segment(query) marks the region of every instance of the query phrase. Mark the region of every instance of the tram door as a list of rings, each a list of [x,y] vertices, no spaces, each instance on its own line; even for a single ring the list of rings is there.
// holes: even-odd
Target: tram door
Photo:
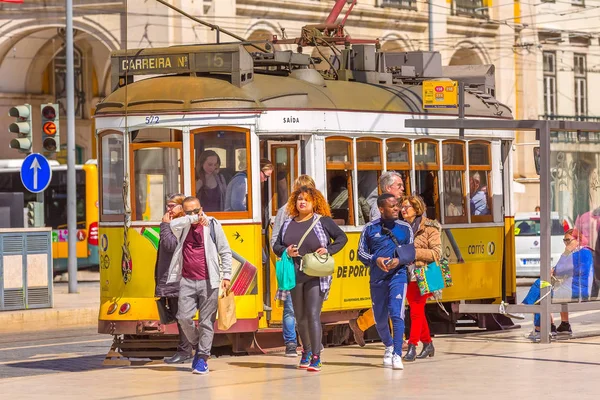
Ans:
[[[300,174],[300,141],[283,141],[269,140],[261,145],[261,157],[269,159],[274,166],[274,170],[268,182],[268,190],[265,188],[263,197],[264,217],[268,222],[265,231],[265,244],[270,242],[272,234],[273,223],[279,209],[286,204],[292,192],[293,185],[296,179]],[[277,289],[274,265],[276,258],[272,251],[270,251],[269,261],[264,265],[267,269],[265,275],[266,279],[265,286],[265,303],[272,311],[267,314],[270,321],[281,321],[282,317],[282,309],[271,303]],[[270,245],[265,245],[268,250],[272,250]]]

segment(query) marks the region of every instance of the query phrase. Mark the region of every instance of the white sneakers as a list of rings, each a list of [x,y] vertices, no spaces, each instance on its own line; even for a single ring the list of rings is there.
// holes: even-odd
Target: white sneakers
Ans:
[[[393,362],[393,353],[394,347],[392,346],[390,346],[385,348],[385,351],[383,359],[383,365],[386,366],[392,366]]]
[[[393,354],[392,361],[392,368],[395,370],[403,370],[403,365],[401,356],[396,354]]]
[[[403,369],[403,365],[402,360],[400,355],[394,354],[394,346],[390,346],[385,348],[385,351],[383,359],[383,365],[386,366],[390,366],[394,369],[401,370]]]

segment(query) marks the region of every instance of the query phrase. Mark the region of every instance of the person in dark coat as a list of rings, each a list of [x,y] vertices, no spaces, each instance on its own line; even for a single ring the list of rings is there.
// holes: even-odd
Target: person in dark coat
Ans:
[[[158,248],[157,260],[155,268],[155,297],[161,297],[159,301],[166,310],[170,320],[176,321],[176,317],[178,309],[179,282],[167,283],[168,274],[169,268],[173,254],[178,244],[177,239],[171,230],[170,223],[172,219],[177,218],[183,215],[182,203],[186,196],[183,194],[175,194],[167,196],[166,203],[167,210],[163,217],[160,227],[160,238]],[[172,356],[164,359],[165,363],[170,364],[174,364],[183,363],[192,358],[192,346],[182,332],[178,322],[179,342],[176,353]]]

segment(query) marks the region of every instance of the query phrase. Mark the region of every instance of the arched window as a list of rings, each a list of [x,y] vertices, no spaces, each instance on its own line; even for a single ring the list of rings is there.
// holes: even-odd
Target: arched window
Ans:
[[[54,90],[56,101],[59,105],[61,114],[66,116],[67,104],[67,96],[66,79],[67,73],[66,46],[56,56],[53,61],[54,65]],[[84,109],[86,102],[86,96],[84,90],[84,59],[81,51],[76,47],[74,47],[74,85],[75,107],[75,118],[84,118]]]

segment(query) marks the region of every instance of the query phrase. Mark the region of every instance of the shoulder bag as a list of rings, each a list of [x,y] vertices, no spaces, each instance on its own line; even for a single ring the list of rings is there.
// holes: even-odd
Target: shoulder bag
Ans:
[[[321,255],[315,252],[311,253],[307,253],[302,257],[300,265],[300,271],[304,272],[306,275],[316,277],[324,277],[333,275],[335,267],[335,264],[333,256],[327,253]],[[313,229],[322,216],[317,216],[317,217],[301,238],[297,246],[299,248],[307,236]]]
[[[447,259],[442,258],[439,262],[435,261],[423,267],[415,267],[414,272],[415,276],[421,295],[424,295],[438,291],[440,291],[444,288],[452,286],[452,279],[451,277]]]

